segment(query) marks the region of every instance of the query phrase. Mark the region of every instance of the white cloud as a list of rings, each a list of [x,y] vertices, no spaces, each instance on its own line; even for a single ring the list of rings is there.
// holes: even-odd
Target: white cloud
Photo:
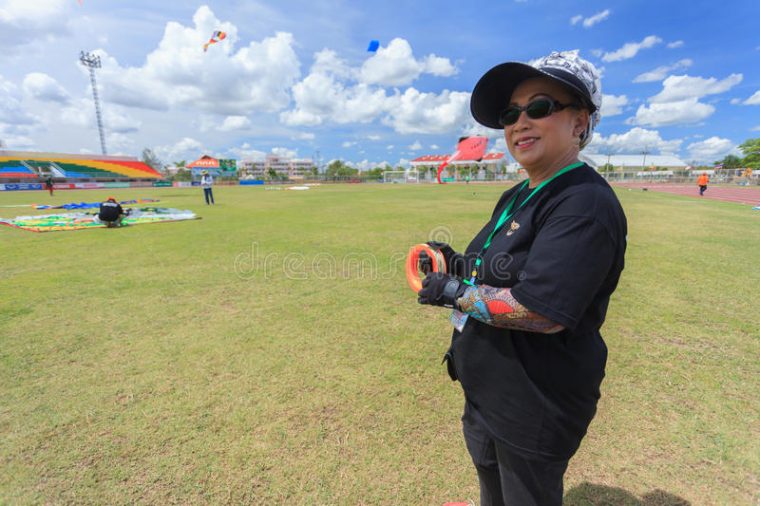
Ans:
[[[661,92],[648,99],[649,105],[641,105],[638,109],[634,118],[630,118],[628,122],[634,124],[654,127],[670,125],[691,124],[699,123],[714,113],[716,108],[712,105],[703,103],[698,100],[707,95],[724,93],[743,80],[742,74],[732,74],[724,79],[694,77],[686,75],[678,76],[670,76],[663,81],[663,88]]]
[[[507,153],[508,151],[505,138],[503,136],[496,138],[492,149],[489,151],[494,152],[502,152]]]
[[[733,105],[738,105],[742,103],[741,99],[736,98],[732,98],[730,101],[730,104]]]
[[[44,73],[35,72],[26,75],[23,81],[23,89],[25,93],[35,99],[42,101],[54,102],[63,104],[67,103],[70,99],[68,92],[52,77]]]
[[[154,153],[166,163],[171,163],[177,160],[182,160],[193,161],[203,155],[205,150],[202,143],[189,137],[185,137],[173,145],[158,146],[154,148]]]
[[[226,117],[222,124],[218,126],[217,130],[224,132],[228,132],[238,130],[245,129],[251,125],[250,121],[247,117],[238,115],[232,115]]]
[[[635,83],[661,81],[672,71],[683,69],[690,67],[694,62],[690,59],[683,59],[671,65],[661,66],[651,71],[643,73],[637,76],[633,81]]]
[[[298,154],[297,150],[293,150],[288,148],[282,147],[276,147],[271,150],[273,155],[284,158],[289,158],[293,159],[297,158]]]
[[[143,123],[129,114],[124,108],[112,106],[106,109],[103,113],[104,128],[111,133],[121,134],[138,132]],[[96,122],[95,118],[94,105],[89,102],[88,107],[91,120],[90,124],[94,126]],[[119,142],[125,142],[120,139]]]
[[[229,149],[229,152],[239,159],[242,160],[263,161],[266,156],[266,152],[258,150],[252,148],[250,144],[246,142],[239,147],[234,147]]]
[[[607,52],[602,55],[602,60],[606,62],[611,62],[629,59],[634,57],[640,50],[650,48],[663,41],[662,39],[653,35],[651,35],[646,37],[640,42],[627,43],[617,50],[612,52]]]
[[[408,149],[415,151],[421,150],[423,146],[422,145],[419,141],[415,141],[414,143],[408,146]]]
[[[751,127],[751,131],[760,131],[760,125],[759,125],[757,126],[756,126],[752,128]]]
[[[394,149],[396,147],[393,145],[387,145],[386,147],[387,151],[388,149],[389,151]]]
[[[237,29],[232,23],[219,21],[208,6],[200,6],[193,17],[194,27],[187,27],[175,22],[168,22],[157,48],[147,55],[145,64],[140,67],[122,67],[117,60],[101,50],[95,52],[101,56],[103,67],[100,75],[105,99],[122,105],[160,110],[189,105],[217,114],[237,115],[255,112],[272,112],[284,108],[290,101],[289,90],[300,74],[298,59],[293,48],[294,41],[292,34],[280,32],[259,42],[254,41],[236,51]],[[220,29],[228,33],[228,37],[205,52],[201,49],[210,32]]]
[[[623,107],[629,103],[626,95],[621,95],[619,96],[603,94],[601,113],[602,118],[622,114],[623,110]]]
[[[316,61],[307,77],[293,86],[292,92],[295,103],[295,109],[280,114],[281,121],[287,125],[310,126],[319,125],[326,121],[333,121],[337,123],[368,122],[378,117],[387,107],[387,97],[385,91],[361,83],[353,86],[344,84],[341,76],[353,74],[349,72],[333,73],[333,66],[324,65],[325,56],[323,51],[315,55]]]
[[[432,144],[428,147],[432,150],[438,150],[441,148],[436,144]]]
[[[448,59],[431,54],[421,60],[415,59],[410,44],[405,39],[395,38],[385,47],[381,47],[375,54],[365,61],[359,72],[359,82],[366,84],[375,84],[389,86],[400,86],[410,84],[422,74],[427,73],[438,76],[450,76],[456,74],[457,70]]]
[[[743,102],[746,105],[760,105],[760,89],[753,94],[753,95]]]
[[[453,131],[469,117],[469,104],[470,94],[466,92],[453,92],[445,89],[441,94],[425,93],[409,87],[404,93],[391,97],[388,115],[383,122],[391,126],[399,133],[403,134],[426,133],[447,133]]]
[[[723,93],[741,82],[743,78],[742,74],[732,74],[721,81],[715,78],[692,77],[687,75],[671,76],[663,81],[663,90],[655,96],[650,98],[649,101],[655,103],[662,103],[679,101],[694,98],[700,98],[707,95]]]
[[[36,118],[29,115],[26,109],[22,104],[22,98],[17,86],[10,81],[5,79],[0,74],[0,124],[17,125],[31,125],[37,122]]]
[[[383,89],[363,81],[366,77],[367,61],[359,71],[348,68],[331,52],[324,50],[315,55],[315,64],[311,67],[309,75],[293,86],[294,108],[280,113],[280,119],[284,124],[294,126],[314,126],[329,122],[340,124],[353,123],[366,123],[380,119],[383,123],[392,127],[399,133],[448,133],[467,116],[469,93],[444,91],[439,94],[421,92],[411,87],[403,91],[395,90],[391,96]],[[393,54],[400,54],[407,49],[411,57],[411,49],[403,39],[394,39],[388,49]],[[427,66],[433,68],[440,64],[440,59],[428,57]],[[358,76],[359,82],[354,82],[351,76]],[[413,58],[405,63],[412,66]]]
[[[671,49],[678,48],[682,47],[684,45],[684,41],[682,40],[676,40],[678,41],[674,41],[667,44],[667,48]]]
[[[136,148],[134,140],[132,136],[128,136],[119,132],[112,131],[106,134],[106,144],[109,155],[122,156],[126,155],[131,152]]]
[[[593,15],[593,16],[584,19],[583,24],[584,28],[590,28],[596,24],[608,18],[611,12],[609,9],[605,9],[605,10]]]
[[[84,98],[71,99],[59,108],[53,106],[46,108],[45,113],[48,122],[58,123],[83,128],[93,129],[97,128],[95,108],[92,99]],[[117,134],[114,141],[126,147],[126,141],[118,135],[138,132],[143,123],[131,115],[126,108],[114,104],[110,104],[102,110],[103,125],[106,135]]]
[[[593,138],[587,149],[590,153],[619,153],[626,154],[639,153],[645,150],[655,153],[674,154],[678,152],[683,141],[679,139],[670,140],[670,141],[663,140],[658,131],[635,127],[630,130],[622,134],[612,134],[607,137],[597,133]]]
[[[70,31],[67,20],[66,11],[76,8],[76,4],[67,0],[38,0],[34,1],[22,0],[3,0],[0,4],[0,46],[6,50],[11,47],[18,46],[37,40],[42,36],[46,37],[54,37]]]
[[[36,148],[35,142],[27,135],[20,134],[11,132],[2,125],[0,125],[0,141],[2,141],[2,149],[15,150],[24,150]]]
[[[583,16],[581,15],[575,15],[577,16],[573,16],[570,20],[571,25],[573,25],[573,26],[579,23],[583,20]]]
[[[658,102],[639,106],[634,118],[628,122],[640,125],[656,127],[669,125],[690,124],[698,123],[713,114],[716,108],[711,105],[700,103],[696,97],[684,100],[664,103]]]
[[[688,145],[687,149],[690,159],[700,162],[706,162],[710,163],[716,160],[721,159],[730,154],[741,155],[736,145],[731,140],[714,136],[707,139]]]
[[[372,134],[371,135],[367,135],[366,137],[368,140],[377,141],[381,139],[382,138],[380,135],[376,135]]]
[[[345,141],[340,145],[344,148],[349,148],[357,144],[357,142],[353,141]]]

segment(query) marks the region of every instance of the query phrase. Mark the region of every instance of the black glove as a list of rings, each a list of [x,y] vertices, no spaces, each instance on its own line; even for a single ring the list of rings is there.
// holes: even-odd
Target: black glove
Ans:
[[[446,243],[434,241],[431,241],[426,244],[435,250],[440,251],[445,260],[447,273],[452,274],[456,276],[463,277],[464,269],[464,256],[456,252]],[[418,266],[421,271],[426,274],[432,272],[432,261],[426,252],[422,251],[419,256]]]
[[[462,281],[455,277],[447,274],[439,273],[429,273],[422,282],[422,288],[418,294],[418,303],[423,304],[427,304],[452,308],[457,308],[456,300],[463,295],[467,287]]]

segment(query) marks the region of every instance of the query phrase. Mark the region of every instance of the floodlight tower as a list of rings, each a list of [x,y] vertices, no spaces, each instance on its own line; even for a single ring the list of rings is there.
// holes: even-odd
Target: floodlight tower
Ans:
[[[107,155],[104,131],[95,76],[95,68],[101,68],[101,61],[99,56],[88,52],[80,51],[80,62],[88,68],[90,76],[94,100],[98,127],[102,151],[102,155]]]

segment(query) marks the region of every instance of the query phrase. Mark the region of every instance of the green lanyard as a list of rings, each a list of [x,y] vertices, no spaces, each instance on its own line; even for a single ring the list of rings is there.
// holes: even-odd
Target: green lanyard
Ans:
[[[510,201],[498,220],[493,230],[489,235],[476,259],[475,265],[470,280],[464,280],[465,283],[474,287],[478,270],[482,262],[483,256],[489,248],[494,237],[508,220],[512,218],[528,201],[548,184],[556,178],[569,171],[584,165],[584,162],[577,162],[561,169],[550,178],[540,183],[514,211],[511,211],[519,195],[528,184],[530,180],[525,180]]]

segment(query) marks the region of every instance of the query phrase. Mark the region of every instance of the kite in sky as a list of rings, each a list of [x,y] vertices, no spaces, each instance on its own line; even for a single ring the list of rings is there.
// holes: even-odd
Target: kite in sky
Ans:
[[[367,51],[370,52],[376,52],[379,48],[380,44],[378,40],[371,40],[368,47]]]
[[[214,32],[212,36],[208,42],[204,44],[204,52],[208,51],[207,50],[209,45],[214,44],[221,41],[225,39],[227,35],[225,32],[221,31],[214,31]]]
[[[470,137],[461,137],[457,146],[456,152],[452,155],[439,166],[437,176],[437,180],[439,184],[443,184],[441,178],[441,174],[443,170],[450,162],[458,160],[480,161],[484,157],[488,141],[488,137],[475,136]]]

